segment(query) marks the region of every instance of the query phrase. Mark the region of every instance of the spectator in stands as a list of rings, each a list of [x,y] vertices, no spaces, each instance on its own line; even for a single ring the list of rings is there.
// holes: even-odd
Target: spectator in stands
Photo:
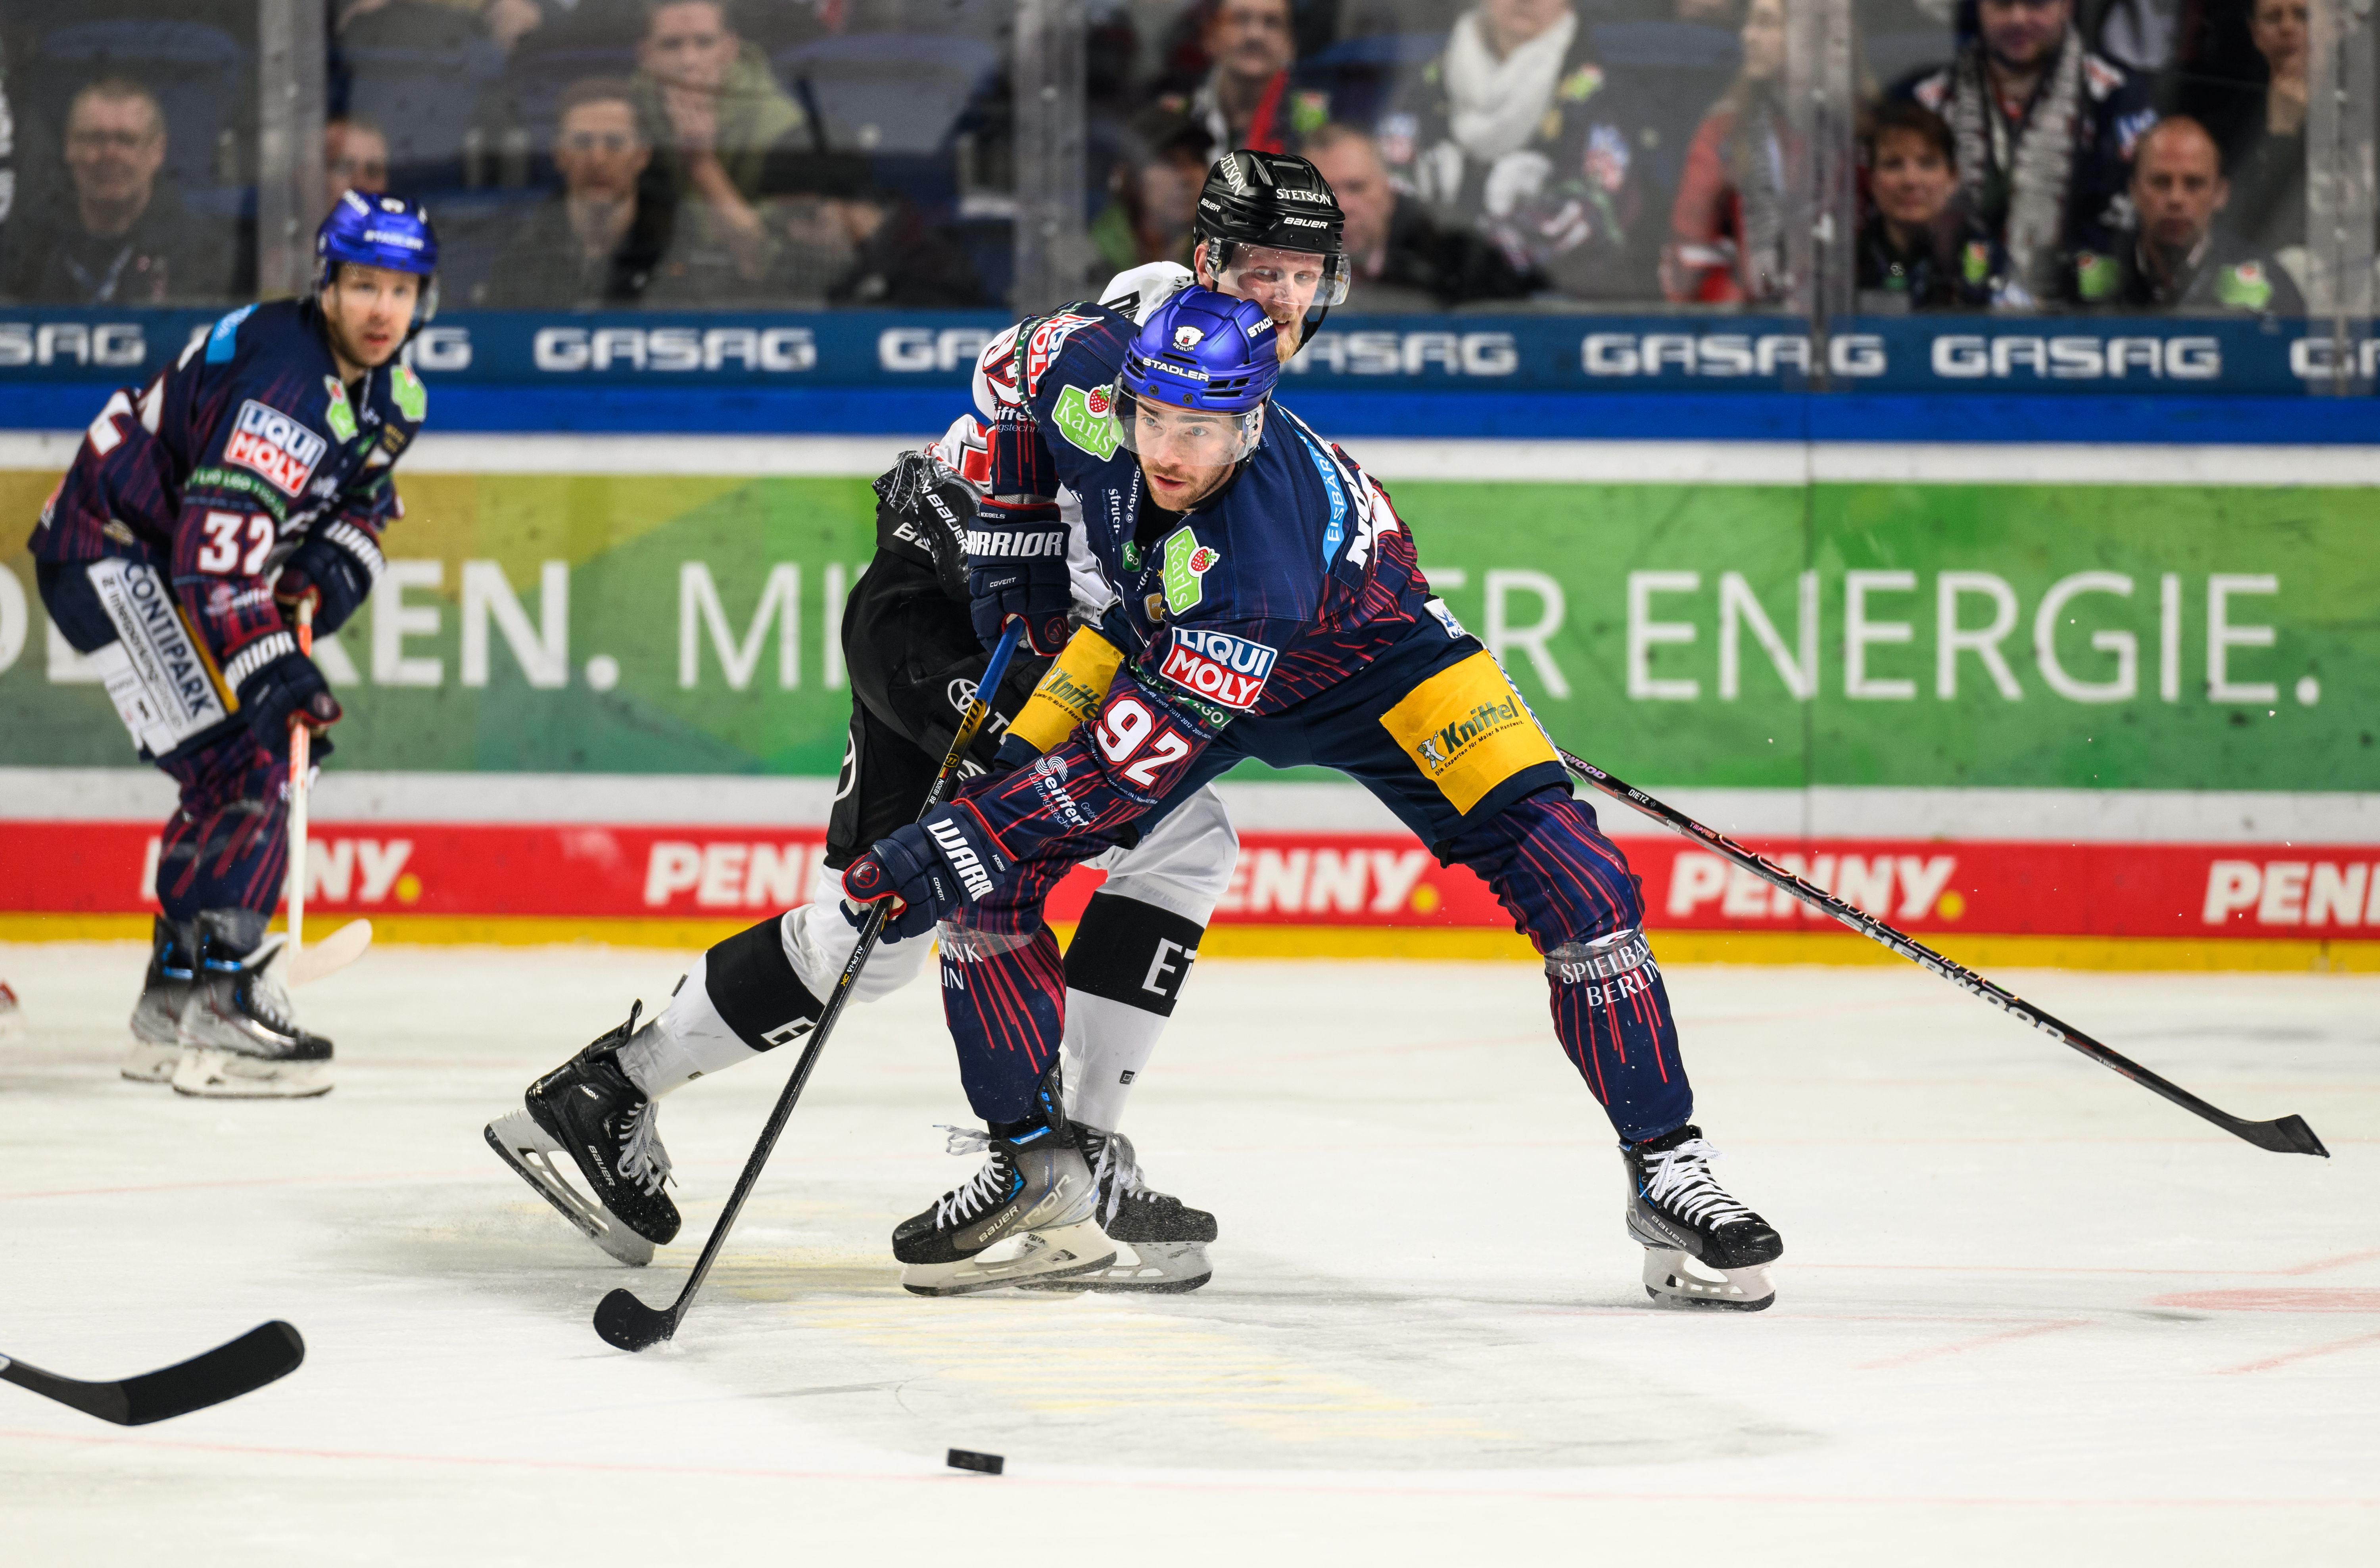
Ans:
[[[1173,103],[1202,127],[1217,152],[1243,148],[1276,152],[1297,151],[1287,95],[1296,49],[1290,0],[1204,0],[1200,40],[1212,69],[1187,100]]]
[[[640,201],[639,185],[653,157],[637,115],[633,89],[622,79],[589,79],[573,84],[564,94],[552,152],[564,189],[525,215],[491,275],[476,293],[475,303],[499,309],[631,307],[642,302],[670,239],[670,210]]]
[[[2255,0],[2250,21],[2251,41],[2269,69],[2269,80],[2240,134],[2228,151],[2226,161],[2235,172],[2233,203],[2228,213],[2228,225],[2247,241],[2283,255],[2306,244],[2306,121],[2308,114],[2308,0]]]
[[[2134,142],[2156,118],[2143,88],[2127,71],[2087,51],[2073,25],[2073,0],[1978,0],[1980,35],[1953,62],[1913,83],[1911,94],[1950,124],[1956,141],[1961,190],[1988,234],[2009,252],[2012,286],[2036,300],[2055,294],[2074,253],[2086,249],[2107,254],[2129,222],[2126,190]]]
[[[127,77],[104,77],[80,89],[70,102],[62,140],[68,183],[45,211],[11,225],[6,279],[0,292],[28,303],[134,305],[220,300],[232,289],[237,264],[231,237],[197,219],[158,177],[166,152],[166,130],[158,101],[147,87]]]
[[[1346,215],[1343,242],[1352,271],[1348,310],[1373,312],[1438,311],[1463,303],[1523,298],[1542,286],[1542,279],[1515,270],[1501,251],[1473,229],[1439,227],[1417,201],[1395,190],[1372,138],[1354,128],[1331,123],[1307,137],[1304,151],[1331,188]]]
[[[388,190],[389,151],[383,131],[368,120],[342,115],[326,121],[324,131],[325,157],[325,195],[333,205],[349,189],[377,195]]]
[[[1861,310],[1872,312],[1990,307],[2004,283],[2005,256],[1971,222],[1959,197],[1954,142],[1947,123],[1919,104],[1886,103],[1871,116],[1864,140],[1873,213],[1862,232],[1856,261]]]
[[[0,235],[5,235],[6,227],[17,198],[17,178],[15,167],[15,127],[6,91],[6,77],[5,46],[0,46]],[[5,256],[5,242],[0,240],[0,256]]]
[[[1158,261],[1188,261],[1189,237],[1197,194],[1216,153],[1208,130],[1197,120],[1160,104],[1135,115],[1126,128],[1127,152],[1116,162],[1109,179],[1110,201],[1090,226],[1088,237],[1099,253],[1099,276],[1087,280],[1093,288],[1116,273]]]
[[[1438,222],[1450,226],[1476,225],[1504,249],[1516,271],[1536,270],[1563,293],[1591,298],[1640,298],[1652,288],[1649,237],[1642,233],[1642,179],[1634,169],[1633,123],[1615,104],[1603,71],[1589,56],[1586,30],[1567,0],[1483,0],[1457,18],[1445,48],[1379,123],[1377,143],[1395,187],[1425,202]]]
[[[773,301],[885,309],[971,308],[990,304],[971,262],[949,238],[932,226],[915,204],[876,182],[865,159],[844,153],[774,159],[767,180],[772,196],[767,204],[777,224],[777,264],[759,294]]]
[[[2134,159],[2130,199],[2138,214],[2138,228],[2113,255],[2083,251],[2077,256],[2073,295],[2085,304],[2192,313],[2243,311],[2261,314],[2302,315],[2305,307],[2295,284],[2272,257],[2221,231],[2215,223],[2230,196],[2214,138],[2193,119],[2172,115],[2143,135]]]
[[[1670,240],[1662,259],[1663,292],[1672,300],[1708,303],[1771,303],[1782,298],[1790,287],[1785,249],[1784,201],[1788,152],[1781,93],[1786,51],[1784,0],[1750,0],[1742,29],[1742,62],[1737,78],[1698,125],[1671,212]]]
[[[759,281],[771,265],[772,245],[756,204],[771,152],[811,145],[806,115],[774,79],[765,55],[740,40],[722,0],[660,0],[650,10],[634,84],[646,139],[654,151],[654,168],[676,211],[677,239],[703,255],[722,248],[732,255],[735,273],[747,284]]]

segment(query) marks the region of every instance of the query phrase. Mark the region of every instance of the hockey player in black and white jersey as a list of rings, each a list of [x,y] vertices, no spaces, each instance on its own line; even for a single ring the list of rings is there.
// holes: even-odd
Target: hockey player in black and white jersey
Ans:
[[[654,1129],[655,1101],[684,1084],[806,1035],[856,940],[841,906],[840,867],[915,817],[987,659],[969,622],[965,531],[985,474],[982,425],[963,418],[930,449],[908,456],[880,481],[879,553],[846,603],[842,633],[856,700],[825,860],[812,902],[714,946],[685,978],[661,1015],[638,1027],[638,1015],[528,1088],[523,1108],[489,1125],[487,1137],[502,1157],[604,1249],[635,1265],[675,1236],[679,1219],[663,1188],[670,1164]],[[1148,1187],[1119,1124],[1127,1096],[1153,1051],[1235,862],[1238,844],[1220,798],[1207,789],[1143,838],[1093,861],[1109,878],[1091,900],[1065,956],[1068,1021],[1062,1047],[1065,1136],[1107,1239],[1131,1248],[1133,1258],[1088,1258],[1078,1271],[1036,1272],[1037,1288],[1182,1291],[1209,1279],[1214,1217]],[[1345,292],[1340,213],[1328,187],[1305,161],[1243,152],[1219,163],[1201,199],[1196,277],[1262,304],[1290,341]],[[1082,722],[1117,656],[1095,633],[1082,632],[1055,661],[1020,661],[993,703],[969,768],[988,766],[1012,724],[1047,747]],[[1144,317],[1194,279],[1190,270],[1162,262],[1119,275],[1101,295],[1110,307]],[[881,944],[856,985],[856,1001],[873,1001],[912,981],[928,956],[925,940]],[[1069,559],[1078,626],[1096,622],[1113,597],[1078,535]],[[937,1286],[951,1294],[1009,1282],[989,1263]],[[979,368],[976,401],[987,419],[1000,404]],[[1313,246],[1290,251],[1268,243],[1286,234]],[[580,1181],[552,1158],[566,1151]]]

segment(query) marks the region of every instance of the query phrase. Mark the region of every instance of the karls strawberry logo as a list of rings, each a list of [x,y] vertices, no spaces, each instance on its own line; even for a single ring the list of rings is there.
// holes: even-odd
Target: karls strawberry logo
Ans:
[[[225,454],[226,461],[259,474],[292,499],[301,495],[328,446],[326,439],[297,420],[251,398],[243,402]]]
[[[1104,387],[1089,389],[1085,395],[1085,407],[1091,415],[1102,417],[1107,415],[1111,406],[1111,389]]]
[[[1170,681],[1220,706],[1243,712],[1255,708],[1278,655],[1271,647],[1220,632],[1176,628],[1160,673]]]

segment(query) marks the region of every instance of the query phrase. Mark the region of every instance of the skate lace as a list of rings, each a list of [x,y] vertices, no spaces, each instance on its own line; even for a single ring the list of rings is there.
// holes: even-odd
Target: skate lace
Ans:
[[[658,1195],[673,1166],[657,1135],[658,1101],[649,1099],[628,1112],[624,1119],[618,1171],[623,1177],[638,1185],[648,1196]]]
[[[961,1155],[991,1150],[989,1160],[971,1180],[947,1193],[936,1205],[936,1225],[941,1229],[952,1229],[1006,1200],[1011,1184],[1009,1163],[1004,1152],[991,1149],[992,1141],[988,1132],[939,1124],[948,1136],[946,1146],[948,1153]]]
[[[1140,1169],[1129,1140],[1119,1135],[1084,1126],[1088,1141],[1096,1147],[1088,1161],[1094,1181],[1101,1196],[1097,1215],[1102,1224],[1114,1219],[1125,1199],[1145,1191]]]
[[[1718,1151],[1697,1136],[1671,1149],[1647,1155],[1645,1197],[1651,1204],[1666,1207],[1694,1224],[1724,1224],[1755,1218],[1751,1210],[1718,1185],[1709,1169],[1710,1161],[1718,1157]]]

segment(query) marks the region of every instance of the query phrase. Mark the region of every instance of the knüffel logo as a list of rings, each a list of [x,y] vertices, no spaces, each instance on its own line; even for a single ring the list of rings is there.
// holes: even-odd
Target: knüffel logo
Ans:
[[[1482,702],[1470,712],[1418,742],[1417,750],[1433,776],[1453,765],[1471,746],[1512,725],[1528,721],[1517,703],[1511,700]]]

